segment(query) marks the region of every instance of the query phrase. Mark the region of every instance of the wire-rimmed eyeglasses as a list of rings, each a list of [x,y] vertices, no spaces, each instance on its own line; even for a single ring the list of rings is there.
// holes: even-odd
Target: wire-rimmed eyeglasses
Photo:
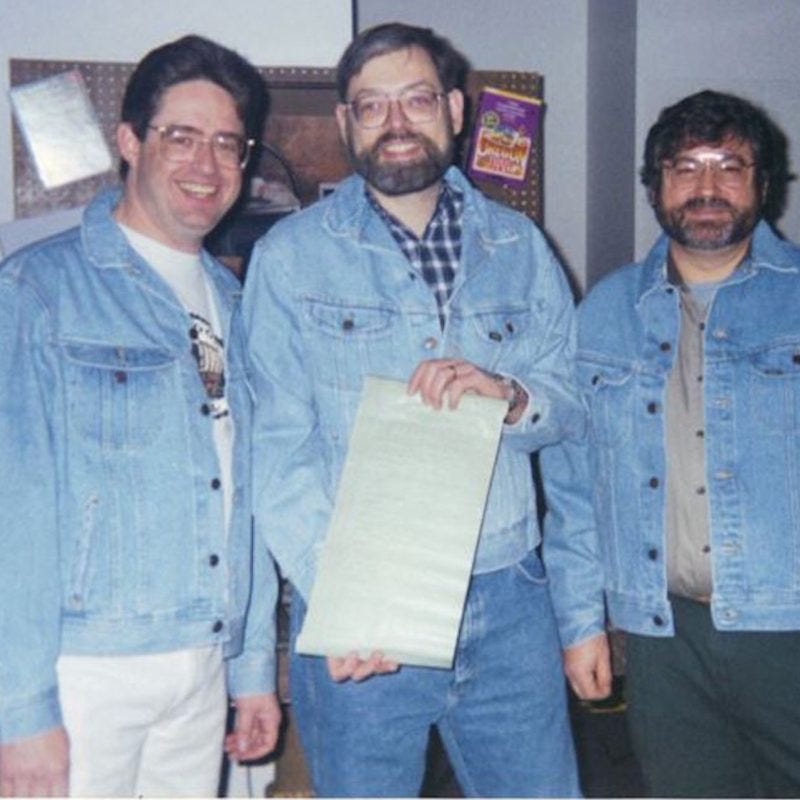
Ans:
[[[166,159],[175,163],[183,163],[193,161],[201,144],[209,144],[219,166],[230,169],[242,169],[246,166],[255,140],[245,138],[236,133],[218,132],[207,137],[199,130],[191,126],[173,124],[171,125],[148,125],[149,129],[157,132],[160,136],[161,151]]]
[[[361,127],[366,129],[382,127],[388,120],[392,103],[397,103],[406,119],[413,124],[422,124],[434,121],[438,116],[442,98],[446,96],[444,92],[438,92],[428,88],[410,87],[394,95],[380,92],[371,92],[360,95],[345,104],[350,110],[355,120]]]
[[[742,188],[748,177],[748,171],[756,162],[745,162],[740,156],[717,153],[711,153],[700,157],[680,157],[673,160],[664,162],[662,166],[668,173],[674,185],[679,188],[687,188],[696,185],[705,173],[706,169],[710,169],[715,180],[720,186],[732,189]]]

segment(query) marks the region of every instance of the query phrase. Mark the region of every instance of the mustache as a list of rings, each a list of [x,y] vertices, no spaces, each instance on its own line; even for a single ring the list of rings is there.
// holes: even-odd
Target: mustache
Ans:
[[[387,131],[376,140],[374,147],[379,147],[385,144],[396,142],[412,141],[419,142],[425,141],[425,137],[419,134],[410,131],[406,132],[395,132]]]
[[[701,209],[704,208],[723,208],[730,211],[735,211],[734,207],[728,201],[723,198],[713,197],[708,198],[704,197],[696,197],[688,200],[680,207],[680,211]]]

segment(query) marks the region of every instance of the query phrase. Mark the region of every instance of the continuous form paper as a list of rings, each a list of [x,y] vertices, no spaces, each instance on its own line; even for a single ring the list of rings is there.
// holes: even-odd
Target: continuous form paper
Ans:
[[[504,401],[470,395],[463,396],[456,410],[437,410],[423,404],[418,395],[408,396],[404,382],[370,377],[366,378],[327,536],[303,627],[297,641],[297,651],[304,654],[341,656],[355,650],[364,658],[375,650],[400,663],[442,668],[451,668],[468,582],[507,405]]]
[[[106,172],[112,168],[112,157],[99,125],[81,74],[76,69],[12,88],[9,93],[15,117],[43,186],[49,190],[80,179]]]

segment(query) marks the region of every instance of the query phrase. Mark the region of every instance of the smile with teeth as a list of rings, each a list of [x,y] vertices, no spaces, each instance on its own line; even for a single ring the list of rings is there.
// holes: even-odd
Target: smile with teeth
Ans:
[[[217,193],[217,187],[193,182],[180,182],[179,185],[182,190],[190,194],[200,197],[207,197]]]
[[[420,147],[419,142],[415,139],[394,139],[383,143],[381,148],[384,153],[391,155],[404,155],[415,151]]]

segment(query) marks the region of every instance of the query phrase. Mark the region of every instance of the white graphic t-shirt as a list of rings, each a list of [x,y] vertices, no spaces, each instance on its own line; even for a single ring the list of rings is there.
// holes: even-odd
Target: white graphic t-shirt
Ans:
[[[232,457],[234,430],[225,393],[225,352],[215,290],[203,267],[199,254],[187,253],[166,246],[125,226],[120,225],[131,246],[162,278],[171,288],[186,311],[190,321],[189,333],[191,350],[197,362],[199,373],[206,390],[213,427],[213,437],[221,472],[220,478],[223,495],[225,524],[227,529],[230,518],[233,491],[232,468]]]

